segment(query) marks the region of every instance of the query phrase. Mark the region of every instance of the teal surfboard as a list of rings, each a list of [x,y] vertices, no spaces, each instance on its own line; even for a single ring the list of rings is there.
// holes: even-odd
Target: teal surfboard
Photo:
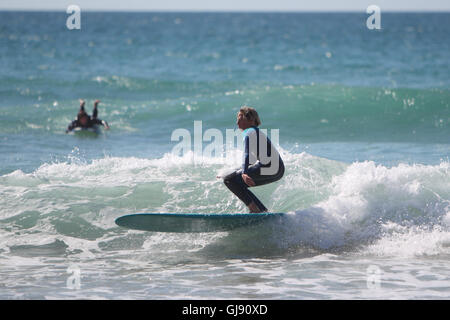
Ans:
[[[280,218],[284,213],[229,213],[215,214],[193,213],[139,213],[121,216],[114,221],[119,226],[131,229],[158,232],[176,232],[181,233],[204,232],[219,232],[232,230],[238,228],[257,224],[272,219]]]

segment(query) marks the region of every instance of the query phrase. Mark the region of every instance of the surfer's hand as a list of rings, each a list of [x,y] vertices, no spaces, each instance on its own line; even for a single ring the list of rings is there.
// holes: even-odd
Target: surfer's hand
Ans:
[[[246,174],[242,174],[242,178],[247,185],[251,187],[256,185],[255,184],[255,183],[251,177]]]

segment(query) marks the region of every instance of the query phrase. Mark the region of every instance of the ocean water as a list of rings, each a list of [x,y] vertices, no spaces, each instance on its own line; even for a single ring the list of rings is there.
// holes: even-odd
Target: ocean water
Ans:
[[[65,12],[0,12],[0,299],[448,299],[450,295],[450,15],[446,13],[382,13],[382,30],[368,30],[364,13],[96,13],[81,11],[81,30],[67,30]],[[195,234],[152,233],[122,229],[113,223],[118,216],[138,212],[247,212],[245,206],[215,177],[239,166],[239,145],[226,149],[226,130],[235,130],[236,111],[244,104],[255,106],[268,133],[279,132],[279,149],[287,169],[283,180],[253,190],[271,212],[287,212],[283,219],[230,232]],[[211,128],[223,134],[223,146],[233,158],[216,152],[194,159],[194,151],[177,155],[172,135],[176,129],[189,130],[194,145],[194,121],[201,121],[201,135]],[[80,99],[85,99],[88,113],[95,99],[100,99],[99,114],[112,128],[97,135],[66,135],[65,128],[76,115]],[[203,135],[202,150],[213,144]]]

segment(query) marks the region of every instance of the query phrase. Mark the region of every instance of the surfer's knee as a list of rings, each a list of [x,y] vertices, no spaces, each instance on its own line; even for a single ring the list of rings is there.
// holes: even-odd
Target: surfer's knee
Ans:
[[[234,179],[236,175],[233,173],[226,175],[223,179],[223,181],[225,185],[229,185],[232,184]]]

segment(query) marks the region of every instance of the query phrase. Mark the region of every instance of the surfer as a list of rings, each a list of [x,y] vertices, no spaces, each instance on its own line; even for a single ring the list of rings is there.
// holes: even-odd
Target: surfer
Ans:
[[[259,116],[255,109],[247,106],[242,106],[237,115],[237,124],[239,129],[243,131],[244,143],[244,151],[242,167],[230,174],[224,177],[224,183],[238,198],[246,204],[251,213],[256,213],[267,212],[267,209],[261,202],[248,188],[263,185],[277,181],[283,177],[285,168],[282,160],[278,152],[274,147],[269,139],[258,127],[261,123]]]
[[[87,114],[84,108],[85,104],[84,100],[80,99],[80,109],[77,115],[77,119],[76,119],[67,127],[66,133],[78,127],[85,129],[94,127],[97,125],[103,125],[106,130],[108,130],[109,126],[107,122],[103,120],[97,118],[98,112],[97,106],[101,100],[95,100],[94,105],[93,113],[92,117]]]

